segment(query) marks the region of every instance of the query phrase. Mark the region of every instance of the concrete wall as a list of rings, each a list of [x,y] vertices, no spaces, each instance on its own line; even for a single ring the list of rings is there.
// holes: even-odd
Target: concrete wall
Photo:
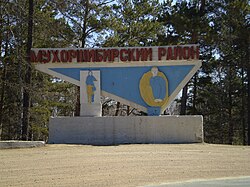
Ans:
[[[203,142],[203,120],[202,116],[138,116],[134,117],[67,117],[51,118],[49,125],[49,143],[66,143],[79,144],[102,145],[124,144],[131,143],[188,143]]]
[[[38,147],[45,146],[45,142],[43,141],[20,141],[14,140],[10,140],[8,141],[0,141],[0,149],[16,148],[27,148]]]

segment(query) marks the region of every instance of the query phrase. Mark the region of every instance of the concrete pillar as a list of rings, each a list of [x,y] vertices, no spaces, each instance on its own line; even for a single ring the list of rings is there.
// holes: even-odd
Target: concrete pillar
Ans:
[[[81,104],[80,112],[80,116],[101,116],[102,108],[101,110],[100,91],[100,71],[80,71],[80,106]]]

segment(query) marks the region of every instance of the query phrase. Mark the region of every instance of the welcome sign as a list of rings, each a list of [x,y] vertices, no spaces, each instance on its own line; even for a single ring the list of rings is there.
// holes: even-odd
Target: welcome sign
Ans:
[[[92,49],[33,49],[31,55],[31,59],[33,62],[46,63],[70,63],[75,62],[79,63],[90,62],[110,62],[108,63],[117,62],[129,62],[150,61],[154,61],[177,60],[190,60],[199,59],[199,48],[196,46],[190,45],[192,46],[176,46],[156,47],[138,48],[140,47],[132,48],[114,48]]]
[[[98,48],[94,49],[84,48],[40,48],[32,49],[31,56],[31,60],[35,63],[36,69],[51,75],[72,83],[81,87],[81,115],[101,115],[100,100],[100,95],[112,98],[116,100],[145,112],[149,115],[160,115],[175,98],[180,91],[200,67],[201,63],[199,60],[199,49],[198,45],[180,45],[176,46],[134,47],[110,48]]]

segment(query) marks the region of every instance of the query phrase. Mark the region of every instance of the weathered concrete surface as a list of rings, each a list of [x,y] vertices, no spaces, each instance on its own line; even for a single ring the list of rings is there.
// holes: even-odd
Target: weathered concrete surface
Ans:
[[[38,147],[45,146],[45,142],[43,141],[19,141],[12,140],[8,141],[0,141],[0,149],[16,148],[25,148]]]
[[[91,104],[87,103],[81,103],[80,108],[81,108],[80,112],[80,116],[85,117],[95,117],[93,116],[100,117],[101,115],[102,109],[102,105],[100,103],[96,103],[92,104],[91,102]]]
[[[202,116],[138,116],[134,117],[67,117],[51,118],[49,125],[49,143],[66,143],[79,144],[102,145],[124,144],[145,143],[192,143],[203,142],[203,120]]]

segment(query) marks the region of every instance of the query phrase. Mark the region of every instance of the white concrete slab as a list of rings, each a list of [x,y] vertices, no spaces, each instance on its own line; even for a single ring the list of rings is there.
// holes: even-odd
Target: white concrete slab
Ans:
[[[203,142],[203,120],[202,116],[144,116],[126,117],[65,117],[51,118],[49,125],[49,143],[66,143],[79,144],[102,145],[124,144],[145,143],[196,143]]]
[[[25,148],[38,147],[45,146],[45,142],[43,141],[20,141],[14,140],[10,140],[8,141],[0,141],[0,149],[16,148]]]
[[[80,116],[101,116],[102,108],[100,96],[101,89],[100,86],[100,71],[80,71]],[[88,84],[91,86],[90,93],[88,93],[88,87],[87,89]]]

